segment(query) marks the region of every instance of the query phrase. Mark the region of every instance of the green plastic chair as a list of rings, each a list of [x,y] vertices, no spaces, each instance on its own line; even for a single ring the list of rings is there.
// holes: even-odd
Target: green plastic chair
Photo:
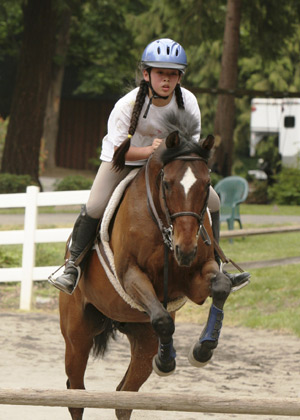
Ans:
[[[214,188],[220,198],[221,209],[220,210],[220,222],[227,222],[228,227],[229,231],[234,229],[234,222],[237,221],[242,230],[242,222],[241,222],[239,205],[247,199],[248,193],[248,182],[244,178],[237,176],[230,176],[225,178],[218,182]]]

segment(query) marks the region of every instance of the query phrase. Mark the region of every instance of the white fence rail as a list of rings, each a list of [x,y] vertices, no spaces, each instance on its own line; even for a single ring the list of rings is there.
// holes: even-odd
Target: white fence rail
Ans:
[[[51,192],[40,192],[39,187],[33,186],[27,187],[26,193],[8,194],[0,194],[0,208],[25,208],[24,225],[24,230],[0,231],[0,245],[17,244],[23,244],[22,261],[22,267],[10,268],[0,268],[0,282],[21,281],[20,305],[20,309],[25,310],[30,310],[31,305],[33,281],[46,280],[50,274],[58,268],[57,266],[39,267],[35,267],[35,243],[41,243],[66,242],[71,232],[71,228],[41,229],[37,229],[38,207],[47,206],[78,205],[86,202],[89,194],[89,190],[75,191]]]

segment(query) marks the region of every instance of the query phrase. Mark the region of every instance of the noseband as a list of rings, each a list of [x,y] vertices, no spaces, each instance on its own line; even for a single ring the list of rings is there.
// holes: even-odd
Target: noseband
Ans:
[[[164,205],[164,212],[168,226],[165,226],[162,221],[159,217],[156,209],[154,203],[150,187],[149,174],[149,164],[151,157],[147,161],[145,172],[148,209],[153,219],[157,225],[162,234],[163,242],[168,246],[170,250],[173,250],[172,233],[173,235],[173,226],[172,221],[178,217],[191,216],[196,218],[199,224],[198,232],[196,236],[197,240],[200,234],[203,241],[207,246],[211,246],[211,241],[209,236],[204,226],[203,221],[207,207],[209,195],[209,187],[208,189],[204,204],[200,214],[193,212],[186,211],[170,214],[167,204],[164,183],[164,168],[161,169],[160,174],[160,180],[162,192],[162,196]],[[174,159],[175,160],[192,161],[197,160],[204,161],[207,165],[207,160],[199,156],[181,156]]]

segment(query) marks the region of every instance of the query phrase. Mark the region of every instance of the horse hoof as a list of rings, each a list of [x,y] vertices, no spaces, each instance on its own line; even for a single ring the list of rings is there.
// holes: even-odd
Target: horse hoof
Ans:
[[[152,362],[152,366],[155,373],[159,376],[168,376],[174,373],[176,369],[176,364],[175,360],[170,361],[172,362],[166,363],[165,362],[164,366],[161,364],[159,359],[157,355],[153,358]]]
[[[199,342],[197,341],[190,349],[188,356],[189,363],[193,366],[199,368],[203,367],[209,363],[210,362],[213,355],[213,350],[210,350],[209,354],[205,357],[200,358],[203,360],[199,360],[195,358],[194,350],[199,346]]]

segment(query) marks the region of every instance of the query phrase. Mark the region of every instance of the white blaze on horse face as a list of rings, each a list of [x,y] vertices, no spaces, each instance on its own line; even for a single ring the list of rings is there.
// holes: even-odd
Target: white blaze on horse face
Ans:
[[[191,168],[189,166],[186,170],[184,175],[181,181],[180,182],[182,185],[184,189],[187,198],[187,196],[189,191],[192,186],[197,180]]]

